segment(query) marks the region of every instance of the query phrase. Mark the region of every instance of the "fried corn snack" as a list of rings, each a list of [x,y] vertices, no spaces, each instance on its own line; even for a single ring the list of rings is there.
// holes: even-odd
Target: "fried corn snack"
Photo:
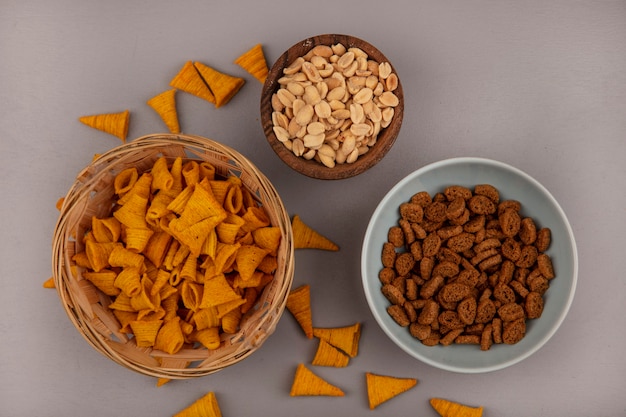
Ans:
[[[56,209],[60,211],[65,201],[65,197],[61,197],[56,201],[55,205]]]
[[[241,300],[241,296],[235,292],[226,279],[225,274],[219,274],[205,280],[203,296],[200,306],[202,308],[216,307],[223,304]]]
[[[176,104],[176,89],[170,89],[155,96],[148,100],[147,103],[161,118],[171,133],[175,134],[180,133],[180,128]]]
[[[313,336],[312,313],[311,309],[310,292],[310,286],[306,284],[295,289],[291,290],[287,298],[286,307],[294,317],[304,332],[307,338],[311,339]]]
[[[135,337],[138,347],[149,347],[154,346],[159,330],[163,323],[163,320],[154,320],[150,321],[146,320],[136,320],[129,323]]]
[[[266,80],[269,70],[261,44],[257,44],[238,57],[234,62],[249,73],[261,83],[264,84]]]
[[[299,364],[296,371],[290,393],[290,396],[345,396],[344,392],[338,387],[331,384],[314,373],[303,364]]]
[[[313,336],[326,341],[331,345],[339,349],[344,352],[352,358],[357,356],[361,332],[361,323],[356,323],[353,325],[344,327],[330,328],[313,328]]]
[[[120,288],[115,286],[115,283],[118,273],[111,270],[105,269],[98,272],[93,271],[91,272],[87,271],[83,273],[83,277],[90,281],[92,283],[100,290],[105,294],[111,296],[116,296],[120,294],[121,290]]]
[[[267,250],[272,256],[276,256],[280,242],[281,236],[281,230],[277,227],[269,227],[267,226],[256,229],[252,231],[252,236],[255,244],[262,248]]]
[[[174,88],[188,93],[214,104],[216,101],[215,97],[207,85],[202,78],[192,61],[187,61],[176,75],[170,82],[170,86]]]
[[[185,347],[204,346],[208,349],[218,349],[222,342],[222,334],[237,333],[245,314],[254,308],[265,286],[272,281],[277,266],[276,257],[271,254],[281,242],[273,233],[258,233],[262,246],[254,242],[252,232],[261,228],[273,230],[264,209],[253,199],[244,199],[242,183],[239,179],[215,178],[215,168],[205,164],[183,163],[180,157],[171,162],[161,157],[153,163],[152,169],[140,175],[136,169],[123,170],[113,181],[118,199],[112,204],[113,212],[107,217],[91,218],[91,227],[84,236],[85,251],[72,255],[86,284],[112,298],[109,308],[120,323],[120,331],[133,336],[138,346],[175,354]],[[242,189],[241,204],[232,202],[239,198],[220,200],[213,192],[212,183],[226,183],[229,189]],[[217,230],[223,224],[237,224],[238,231],[227,236]],[[221,204],[229,202],[230,212]],[[242,231],[243,225],[248,225],[248,231]],[[161,199],[157,210],[155,202]]]
[[[180,317],[176,316],[174,318],[164,321],[157,334],[154,345],[155,349],[158,349],[170,354],[178,352],[182,347],[185,338],[181,326]]]
[[[246,81],[242,78],[233,76],[220,72],[209,66],[199,62],[195,62],[194,65],[206,84],[213,94],[215,99],[215,107],[218,108],[228,103],[237,93],[241,89]]]
[[[292,219],[292,225],[294,244],[294,248],[299,249],[307,248],[334,251],[338,251],[339,249],[338,245],[333,242],[310,227],[301,220],[300,216],[294,215]]]
[[[88,126],[117,137],[123,142],[126,142],[130,119],[130,114],[129,110],[116,113],[109,113],[83,116],[79,118],[79,121]]]
[[[242,245],[237,252],[235,260],[241,278],[245,281],[251,279],[257,268],[269,251],[255,245]]]
[[[317,366],[338,367],[346,367],[349,363],[350,357],[345,353],[336,347],[330,344],[325,339],[319,339],[319,342],[317,350],[311,364]]]
[[[117,174],[114,180],[114,190],[116,194],[120,197],[124,195],[132,189],[139,178],[138,172],[136,168],[132,167],[133,168],[127,168]]]
[[[92,220],[92,232],[94,237],[96,241],[101,243],[108,242],[115,242],[119,240],[121,236],[122,229],[121,224],[116,218],[112,217],[101,218],[94,217]]]
[[[169,357],[159,358],[160,365],[164,368],[168,368],[183,369],[188,367],[190,362],[184,359],[175,358]],[[161,377],[157,378],[156,387],[160,387],[166,384],[172,380],[169,378]]]
[[[417,379],[411,378],[400,378],[391,376],[379,375],[367,372],[366,377],[367,391],[369,404],[369,408],[373,410],[381,404],[414,387],[418,383]]]
[[[483,407],[471,407],[444,399],[438,398],[431,398],[430,401],[431,406],[443,417],[481,417],[483,412]]]
[[[220,417],[222,416],[217,399],[214,392],[210,392],[205,395],[186,408],[175,414],[173,417]]]
[[[213,350],[219,348],[221,343],[220,336],[220,328],[217,326],[213,327],[209,327],[201,330],[197,330],[193,335],[193,339],[199,342],[209,350]]]
[[[54,282],[54,278],[53,277],[49,277],[51,278],[46,279],[43,284],[43,288],[53,289],[56,287]]]

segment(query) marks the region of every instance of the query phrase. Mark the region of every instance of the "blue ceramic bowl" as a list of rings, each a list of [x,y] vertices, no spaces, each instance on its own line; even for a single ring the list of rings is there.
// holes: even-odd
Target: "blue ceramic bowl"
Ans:
[[[463,373],[480,373],[498,370],[520,362],[540,349],[555,333],[565,318],[574,297],[577,279],[578,264],[576,244],[572,230],[564,212],[549,191],[529,175],[516,168],[500,162],[479,158],[464,157],[445,160],[422,167],[405,177],[386,194],[373,213],[364,237],[361,264],[363,286],[368,304],[377,322],[390,339],[408,354],[425,363],[441,369]],[[390,303],[382,294],[378,273],[382,269],[381,250],[390,227],[397,224],[400,204],[410,200],[411,196],[424,189],[433,195],[450,185],[462,185],[472,189],[475,184],[493,184],[500,192],[501,200],[512,199],[522,202],[522,215],[533,217],[538,227],[550,227],[552,234],[552,242],[547,254],[551,257],[556,275],[544,296],[545,306],[541,318],[527,321],[527,333],[521,341],[514,345],[494,344],[487,352],[474,345],[427,346],[411,336],[407,328],[401,327],[385,312]]]

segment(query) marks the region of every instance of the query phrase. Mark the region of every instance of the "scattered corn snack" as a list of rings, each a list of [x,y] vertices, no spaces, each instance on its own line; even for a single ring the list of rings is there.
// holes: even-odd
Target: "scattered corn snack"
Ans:
[[[295,289],[291,290],[287,298],[286,307],[294,317],[304,332],[307,338],[311,339],[313,335],[312,315],[310,297],[310,286],[306,284]]]
[[[55,287],[55,285],[53,277],[51,277],[46,280],[45,280],[43,284],[43,288],[54,289]]]
[[[189,367],[189,361],[173,357],[164,357],[158,359],[162,368],[168,368],[181,369]],[[161,377],[157,378],[156,387],[161,387],[173,380],[169,378]]]
[[[65,197],[60,197],[57,201],[55,205],[56,209],[60,211],[64,203],[65,199]]]
[[[215,97],[202,78],[192,61],[187,61],[176,75],[170,82],[170,86],[177,89],[188,93],[203,99],[211,103],[215,104]]]
[[[234,62],[245,70],[263,84],[267,77],[269,70],[261,44],[257,44],[238,57]]]
[[[361,323],[356,323],[353,325],[344,327],[330,328],[313,328],[313,336],[326,341],[331,345],[339,349],[352,358],[357,356],[359,343],[361,332]]]
[[[180,128],[176,104],[176,89],[170,89],[155,96],[148,100],[147,103],[161,118],[171,133],[175,134],[180,133]]]
[[[138,346],[156,349],[172,355],[186,347],[203,346],[210,350],[220,348],[222,335],[237,332],[244,313],[252,310],[265,285],[272,281],[276,262],[263,262],[267,256],[274,259],[281,239],[262,239],[262,247],[255,242],[254,232],[271,226],[264,209],[253,199],[241,199],[241,204],[232,204],[228,196],[244,193],[242,181],[235,177],[224,179],[215,175],[215,167],[192,160],[185,162],[179,157],[170,162],[162,157],[155,161],[151,169],[140,174],[134,167],[121,171],[114,179],[114,191],[117,197],[111,216],[92,219],[91,227],[84,237],[85,251],[76,253],[72,259],[82,268],[81,276],[113,300],[109,307],[120,323],[121,331],[133,335]],[[237,226],[226,243],[220,238],[217,229],[225,221]]]
[[[193,64],[214,96],[215,100],[215,106],[218,108],[228,103],[245,84],[245,80],[239,77],[235,77],[218,71],[211,67],[199,62]]]
[[[350,356],[336,347],[330,344],[325,339],[320,339],[316,353],[312,361],[312,365],[318,366],[337,367],[345,367],[349,364]]]
[[[367,372],[366,376],[367,392],[369,404],[369,408],[373,410],[381,404],[402,393],[407,391],[412,388],[418,383],[417,379],[411,378],[401,378],[390,376],[378,375]]]
[[[83,116],[79,118],[79,121],[88,126],[112,135],[118,137],[123,142],[125,142],[127,137],[130,118],[130,112],[126,109],[125,111],[116,113],[111,113],[92,115]]]
[[[438,398],[431,398],[430,401],[431,406],[443,417],[482,417],[483,407],[471,407],[461,404],[444,399]]]
[[[338,387],[331,384],[314,373],[303,364],[299,364],[296,371],[290,393],[291,396],[345,396],[344,392]]]
[[[292,227],[294,243],[294,248],[299,249],[307,248],[327,250],[330,251],[338,251],[339,247],[333,242],[320,234],[303,222],[299,215],[294,215],[292,219]]]
[[[188,407],[175,414],[173,417],[221,417],[221,411],[216,397],[214,392],[208,392],[207,394],[197,400]]]
[[[170,382],[171,380],[172,379],[161,377],[156,379],[158,380],[157,381],[156,386],[157,388],[162,386]]]

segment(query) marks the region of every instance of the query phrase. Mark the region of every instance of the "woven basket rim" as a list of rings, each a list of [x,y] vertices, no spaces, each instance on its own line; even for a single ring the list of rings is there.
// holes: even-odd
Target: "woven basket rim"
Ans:
[[[276,190],[267,177],[246,157],[232,148],[210,139],[198,135],[157,133],[143,136],[113,148],[97,157],[79,173],[69,189],[62,205],[53,235],[52,256],[53,277],[60,300],[70,320],[86,341],[97,351],[122,366],[145,375],[161,378],[184,379],[208,375],[241,361],[257,350],[274,331],[285,308],[287,296],[293,282],[294,266],[294,249],[290,218]],[[238,175],[244,185],[255,194],[262,205],[267,208],[272,225],[280,227],[283,236],[278,252],[278,267],[273,281],[264,289],[261,304],[242,324],[240,331],[229,336],[215,352],[202,347],[182,350],[175,354],[168,354],[155,350],[137,347],[132,338],[126,338],[115,329],[120,324],[111,322],[112,314],[107,314],[109,298],[97,290],[85,280],[72,272],[77,269],[70,258],[80,244],[74,237],[81,228],[81,222],[99,210],[106,210],[111,179],[116,171],[127,166],[143,165],[151,168],[150,161],[161,155],[174,157],[180,155],[187,159],[202,159],[216,164],[220,176]]]

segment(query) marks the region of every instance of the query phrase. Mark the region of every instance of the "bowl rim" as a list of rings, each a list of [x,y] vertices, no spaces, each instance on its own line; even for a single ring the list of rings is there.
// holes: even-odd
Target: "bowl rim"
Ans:
[[[404,94],[402,84],[397,70],[393,63],[385,56],[383,52],[366,40],[352,35],[332,33],[326,33],[309,37],[293,44],[283,52],[270,68],[265,82],[262,88],[260,102],[260,120],[267,141],[280,160],[292,169],[301,174],[315,179],[332,180],[346,179],[361,174],[379,163],[389,151],[395,142],[401,129],[404,113]],[[377,142],[372,149],[360,157],[352,164],[338,164],[333,168],[329,168],[320,163],[295,156],[282,142],[278,141],[273,131],[273,125],[271,115],[271,98],[274,92],[279,88],[278,79],[283,68],[288,65],[298,56],[302,56],[317,45],[330,45],[336,43],[343,43],[346,47],[355,46],[365,50],[371,59],[374,54],[377,61],[388,62],[398,78],[398,86],[394,92],[401,102],[395,109],[392,123],[379,134]],[[303,52],[295,55],[292,51],[299,49]]]
[[[240,362],[258,350],[273,333],[286,308],[286,300],[293,282],[295,263],[293,237],[289,215],[279,194],[272,182],[247,156],[230,146],[202,136],[189,134],[156,133],[143,136],[116,146],[95,158],[79,172],[66,194],[54,228],[52,247],[52,267],[56,290],[64,310],[75,328],[94,350],[123,367],[148,376],[181,379],[193,378],[208,375]],[[130,166],[141,167],[148,161],[151,169],[155,160],[161,156],[173,159],[180,156],[188,160],[209,160],[216,165],[216,174],[223,177],[236,176],[242,179],[242,186],[257,193],[260,202],[274,208],[268,211],[273,223],[281,229],[281,241],[278,253],[278,265],[273,282],[268,285],[266,296],[258,301],[262,305],[250,314],[246,329],[241,328],[236,332],[223,338],[229,342],[213,352],[204,347],[194,350],[185,349],[173,354],[167,354],[156,349],[147,350],[127,344],[131,338],[119,340],[120,332],[109,329],[106,335],[101,328],[112,323],[107,314],[113,314],[101,302],[106,296],[94,303],[84,296],[85,289],[75,285],[76,277],[81,272],[72,270],[71,254],[75,253],[77,240],[72,232],[85,229],[80,223],[94,212],[88,210],[88,204],[99,204],[94,197],[112,187],[110,179],[119,171],[119,166],[125,167]],[[178,363],[156,365],[157,358],[184,358],[191,364],[198,365],[181,367]]]
[[[363,288],[369,308],[377,323],[386,335],[399,347],[409,355],[433,367],[452,372],[472,374],[490,372],[503,369],[520,362],[533,354],[546,344],[558,330],[568,313],[574,298],[578,277],[578,256],[575,237],[567,216],[558,202],[544,186],[530,175],[520,169],[506,163],[482,157],[453,157],[428,164],[417,169],[405,176],[392,187],[379,202],[371,216],[364,236],[361,254],[361,275]],[[553,322],[546,334],[535,342],[530,348],[518,355],[494,365],[486,365],[469,368],[435,360],[412,349],[401,341],[387,325],[383,318],[383,312],[376,309],[374,295],[370,289],[370,281],[378,280],[377,275],[372,277],[372,271],[368,271],[367,258],[371,252],[370,246],[373,242],[371,236],[376,225],[376,221],[388,200],[408,183],[427,172],[458,164],[470,164],[489,165],[500,169],[507,170],[529,182],[548,198],[550,204],[556,211],[564,226],[567,238],[567,244],[571,246],[571,258],[572,272],[569,292],[562,307],[556,316],[552,318]]]

